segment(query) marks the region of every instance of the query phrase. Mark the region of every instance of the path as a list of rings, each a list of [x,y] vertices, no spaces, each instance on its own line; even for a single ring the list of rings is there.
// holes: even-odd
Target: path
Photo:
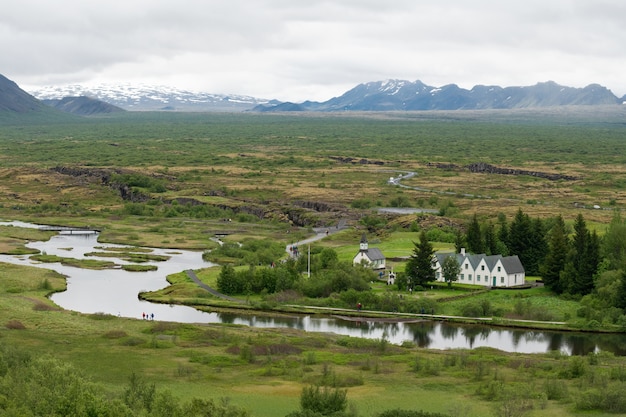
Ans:
[[[202,282],[197,276],[193,270],[185,270],[187,276],[194,281],[197,285],[206,290],[213,295],[219,298],[234,302],[241,303],[247,303],[243,300],[234,298],[221,293],[217,291],[211,287]]]
[[[322,239],[330,235],[346,229],[347,228],[345,221],[341,220],[336,226],[316,228],[312,229],[316,232],[316,235],[294,243],[286,245],[286,251],[290,257],[297,257],[297,254],[290,249],[293,247],[299,247]]]

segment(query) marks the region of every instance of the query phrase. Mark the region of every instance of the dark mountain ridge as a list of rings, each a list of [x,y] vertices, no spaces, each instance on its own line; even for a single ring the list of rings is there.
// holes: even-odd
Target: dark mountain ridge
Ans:
[[[99,100],[84,96],[78,97],[67,97],[60,99],[41,100],[45,104],[65,112],[83,116],[87,116],[99,114],[104,114],[120,112],[124,112],[125,110],[111,104]]]
[[[30,113],[31,112],[41,111],[46,108],[40,101],[23,90],[14,82],[0,74],[0,112]]]

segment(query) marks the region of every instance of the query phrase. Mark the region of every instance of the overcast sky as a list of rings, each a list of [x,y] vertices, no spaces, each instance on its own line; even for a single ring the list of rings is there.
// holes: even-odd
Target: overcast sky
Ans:
[[[326,100],[342,94],[359,83],[389,79],[420,80],[433,87],[454,83],[469,89],[477,84],[517,86],[552,80],[567,86],[582,87],[592,83],[602,84],[619,96],[626,95],[626,1],[621,0],[291,0],[17,0],[2,0],[0,19],[0,72],[27,90],[49,85],[119,83],[167,85],[190,90],[214,93],[241,94],[287,101]]]

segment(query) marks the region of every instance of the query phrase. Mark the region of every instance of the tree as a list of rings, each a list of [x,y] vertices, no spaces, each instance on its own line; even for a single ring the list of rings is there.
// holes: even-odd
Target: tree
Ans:
[[[432,260],[434,252],[433,245],[429,242],[424,230],[421,231],[419,244],[414,242],[414,247],[412,255],[406,265],[405,271],[408,275],[411,289],[413,289],[415,285],[424,286],[428,283],[435,280],[435,271],[432,264]]]
[[[556,218],[553,226],[549,233],[547,254],[541,266],[540,271],[541,275],[546,286],[556,293],[561,294],[565,289],[563,284],[560,279],[561,272],[565,269],[566,260],[569,247],[569,242],[564,221],[560,214]]]
[[[468,252],[477,254],[484,253],[484,244],[480,226],[476,214],[474,214],[472,220],[468,226],[466,237],[467,248]]]
[[[567,281],[567,292],[573,295],[585,295],[591,293],[594,287],[594,277],[597,272],[599,261],[599,240],[596,233],[590,233],[587,228],[582,214],[579,214],[576,218],[574,225],[574,234],[565,269],[564,277]]]
[[[626,310],[626,271],[624,271],[621,275],[619,284],[617,298],[616,296],[617,303],[616,307]]]
[[[444,259],[442,267],[442,273],[446,282],[448,283],[448,287],[451,287],[453,282],[457,281],[459,274],[461,270],[461,266],[458,261],[456,255],[449,255]]]
[[[325,248],[320,252],[321,266],[321,267],[325,269],[330,267],[336,264],[338,259],[338,258],[337,254],[335,250],[331,248]]]
[[[498,239],[496,233],[494,224],[490,222],[485,229],[484,233],[485,249],[485,253],[488,255],[495,255],[500,253],[499,251],[501,247],[499,244]]]
[[[612,269],[621,269],[626,270],[626,223],[621,219],[620,210],[616,211],[602,240],[601,254],[609,260],[609,267]]]
[[[222,267],[219,275],[217,279],[217,287],[219,291],[225,294],[235,294],[238,292],[237,275],[233,265],[227,264]]]
[[[532,223],[528,215],[524,213],[521,209],[519,209],[509,228],[508,241],[509,253],[513,255],[517,255],[524,266],[528,275],[531,275],[529,266],[533,263],[529,256],[530,255],[529,250],[532,246],[533,242],[532,241]]]

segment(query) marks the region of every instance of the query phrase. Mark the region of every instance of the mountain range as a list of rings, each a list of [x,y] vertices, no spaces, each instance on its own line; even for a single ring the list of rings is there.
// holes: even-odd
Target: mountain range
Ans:
[[[523,87],[476,86],[469,90],[461,88],[454,84],[438,87],[429,86],[419,81],[393,80],[379,81],[360,84],[342,95],[323,102],[307,101],[300,103],[284,102],[237,95],[225,95],[193,92],[167,87],[135,86],[126,85],[114,86],[82,87],[78,85],[42,88],[28,93],[19,88],[14,82],[0,75],[0,112],[4,110],[19,113],[33,111],[40,111],[51,106],[60,110],[84,116],[125,110],[146,111],[235,111],[278,112],[317,111],[331,112],[336,111],[389,111],[509,109],[574,105],[616,105],[626,103],[626,96],[619,98],[605,87],[594,83],[583,88],[566,87],[551,81]]]
[[[621,104],[626,101],[626,96],[619,98],[606,88],[595,83],[583,88],[566,87],[551,81],[537,84],[533,86],[513,87],[488,86],[478,85],[469,90],[461,88],[454,84],[438,87],[429,86],[419,81],[387,80],[360,84],[342,95],[323,102],[316,102],[264,104],[258,106],[253,110],[262,112],[273,111],[403,111],[446,110],[507,109],[562,106],[567,105],[612,105]]]
[[[31,94],[41,100],[56,100],[68,97],[77,97],[81,96],[93,98],[110,104],[126,110],[147,111],[245,111],[261,104],[277,104],[277,102],[248,96],[215,94],[200,92],[195,92],[164,86],[132,85],[128,84],[116,85],[101,84],[87,87],[79,85],[57,86],[46,87],[32,91]]]

